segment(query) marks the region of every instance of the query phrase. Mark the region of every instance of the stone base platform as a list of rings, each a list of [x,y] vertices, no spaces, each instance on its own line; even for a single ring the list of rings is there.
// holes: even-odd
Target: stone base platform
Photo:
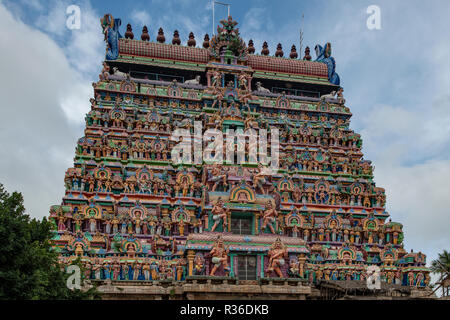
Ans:
[[[369,290],[362,281],[322,281],[316,285],[312,285],[301,279],[285,278],[264,278],[257,280],[248,280],[244,281],[229,277],[192,276],[183,281],[162,280],[158,281],[128,281],[92,280],[87,284],[87,288],[96,285],[104,300],[230,300],[343,300],[374,300],[436,299],[430,288],[414,288],[383,284],[381,290]]]
[[[430,288],[420,288],[404,286],[393,284],[381,283],[381,288],[377,290],[368,289],[365,281],[345,281],[321,280],[316,287],[320,290],[320,299],[333,300],[395,300],[418,299],[435,299],[436,297]]]
[[[250,281],[245,281],[224,277],[189,277],[184,282],[174,281],[120,281],[102,280],[91,281],[91,287],[95,282],[98,291],[102,293],[102,298],[106,300],[113,299],[148,300],[160,300],[164,299],[173,300],[235,300],[244,300],[248,299],[255,300],[261,299],[286,300],[305,300],[311,293],[311,286],[306,284],[301,281],[290,279],[269,279]]]

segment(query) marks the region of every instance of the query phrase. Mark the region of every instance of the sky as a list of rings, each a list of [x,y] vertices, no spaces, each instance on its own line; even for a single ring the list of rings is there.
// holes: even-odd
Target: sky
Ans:
[[[303,29],[303,47],[330,42],[347,105],[353,113],[351,128],[362,135],[365,158],[373,161],[376,185],[386,189],[387,209],[393,220],[404,224],[405,249],[424,252],[432,260],[444,249],[450,250],[450,215],[447,208],[450,200],[450,18],[450,1],[390,0],[267,1],[263,0],[229,1],[232,14],[245,41],[252,39],[258,53],[264,41],[268,42],[271,55],[275,52],[277,43],[281,43],[287,56],[293,43],[299,49],[299,29]],[[204,0],[102,1],[0,0],[0,96],[2,100],[0,108],[0,182],[10,191],[23,192],[27,214],[40,218],[48,215],[49,207],[60,202],[64,194],[64,172],[72,166],[77,139],[83,136],[85,114],[90,110],[89,100],[93,95],[92,83],[98,80],[105,49],[99,20],[106,12],[122,20],[121,34],[125,33],[126,24],[131,23],[136,38],[140,37],[143,24],[148,27],[151,41],[155,41],[158,28],[162,27],[169,42],[175,29],[179,31],[181,40],[185,45],[190,31],[194,32],[199,47],[205,34],[212,31],[212,1]],[[80,7],[80,29],[68,29],[66,22],[69,16],[65,11],[72,3]],[[381,29],[369,29],[367,7],[375,4],[380,10]],[[215,22],[226,17],[226,7],[218,6],[215,11]]]

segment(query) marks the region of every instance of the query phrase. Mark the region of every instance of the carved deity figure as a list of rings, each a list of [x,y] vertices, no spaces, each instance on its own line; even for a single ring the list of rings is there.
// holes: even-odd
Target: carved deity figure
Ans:
[[[145,281],[146,280],[150,280],[150,268],[149,259],[147,258],[144,263],[142,267],[142,269]]]
[[[133,264],[133,280],[138,280],[141,265],[136,261]]]
[[[204,258],[199,254],[195,256],[194,261],[193,271],[193,275],[203,275],[205,271]]]
[[[281,242],[280,238],[277,238],[268,253],[269,260],[268,269],[266,270],[266,274],[269,275],[273,270],[279,276],[277,277],[283,278],[283,273],[282,275],[281,267],[285,265],[285,260],[287,257],[287,250],[283,243]]]
[[[66,230],[66,226],[65,224],[66,218],[62,216],[61,215],[58,219],[58,231],[62,231]]]
[[[216,94],[216,93],[221,90],[219,89],[222,85],[221,80],[222,82],[223,74],[223,73],[217,70],[214,70],[211,79],[212,79],[211,83],[211,87],[213,87],[213,93]]]
[[[227,176],[226,169],[221,165],[216,163],[213,166],[210,173],[211,175],[210,181],[214,182],[214,184],[211,191],[214,192],[219,184],[222,183],[224,187],[228,186],[227,181]]]
[[[261,228],[262,231],[264,231],[268,225],[272,233],[274,234],[276,233],[274,227],[273,228],[273,223],[276,219],[278,215],[278,213],[275,208],[273,208],[271,201],[268,201],[266,205],[266,209],[263,214],[263,218],[262,216],[263,222]]]
[[[260,163],[258,166],[259,172],[253,176],[253,187],[257,192],[258,188],[260,190],[262,194],[265,194],[264,185],[265,184],[267,180],[266,177],[268,174],[266,167],[265,169]]]
[[[89,230],[91,234],[94,234],[96,231],[96,223],[97,223],[95,218],[90,218],[92,219],[89,219],[90,226]]]
[[[289,264],[288,275],[290,277],[299,277],[300,273],[298,272],[300,271],[299,264],[300,264],[298,260],[292,258]]]
[[[112,278],[113,280],[117,280],[119,279],[120,271],[120,265],[117,260],[113,262],[112,267]]]
[[[239,88],[245,91],[249,91],[249,76],[247,74],[243,73],[241,73],[238,78]]]
[[[409,286],[414,286],[414,273],[410,271],[407,276],[408,280]]]
[[[211,230],[211,232],[215,232],[214,231],[218,226],[221,221],[222,221],[223,232],[224,231],[225,233],[228,224],[227,223],[227,216],[228,210],[225,210],[223,206],[224,204],[222,199],[218,198],[217,202],[214,206],[211,212],[213,216],[214,224]]]
[[[210,273],[210,276],[214,276],[217,270],[220,266],[221,265],[223,265],[225,271],[227,272],[229,271],[228,262],[228,257],[229,249],[225,247],[222,237],[219,236],[216,241],[211,251],[210,250],[210,254],[212,257],[212,262],[214,265]]]

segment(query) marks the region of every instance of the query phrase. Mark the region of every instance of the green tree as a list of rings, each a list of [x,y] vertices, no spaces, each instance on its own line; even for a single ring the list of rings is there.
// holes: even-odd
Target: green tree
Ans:
[[[87,291],[68,289],[66,285],[68,274],[62,270],[58,262],[57,254],[52,249],[50,242],[52,225],[45,217],[41,221],[30,218],[25,212],[22,194],[18,192],[8,193],[0,182],[0,238],[3,242],[0,246],[0,299],[91,299],[99,297],[97,290],[93,287]]]
[[[440,281],[450,274],[450,252],[444,249],[443,253],[439,253],[438,255],[438,259],[434,260],[431,262],[431,266],[430,268],[432,272],[436,274],[440,274]]]

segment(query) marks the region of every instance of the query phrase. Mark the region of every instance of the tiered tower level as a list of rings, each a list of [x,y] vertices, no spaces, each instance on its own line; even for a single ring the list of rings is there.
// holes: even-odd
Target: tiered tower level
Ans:
[[[241,38],[232,17],[222,21],[214,37],[205,36],[202,47],[198,47],[192,32],[186,46],[182,45],[177,30],[168,45],[161,27],[156,38],[151,40],[146,26],[139,40],[135,39],[130,24],[123,38],[119,32],[120,20],[106,14],[101,21],[107,45],[105,60],[99,81],[93,84],[95,98],[91,99],[91,110],[86,116],[85,135],[77,142],[73,168],[68,169],[65,176],[66,192],[61,204],[50,207],[50,218],[55,223],[54,246],[65,265],[80,257],[87,279],[112,282],[113,287],[125,283],[153,284],[167,282],[192,287],[192,281],[224,281],[239,291],[240,284],[273,285],[274,279],[298,284],[305,297],[320,283],[345,282],[365,284],[372,266],[378,266],[382,285],[425,288],[429,282],[429,271],[425,266],[425,254],[404,251],[402,224],[391,221],[385,209],[385,189],[375,186],[371,162],[363,159],[361,136],[349,128],[351,113],[345,102],[329,44],[315,47],[317,59],[313,61],[308,47],[300,60],[294,45],[286,58],[280,43],[272,57],[265,42],[261,54],[256,54],[252,39],[246,44]],[[279,133],[279,169],[269,173],[261,163],[228,161],[212,164],[204,162],[174,163],[172,149],[181,142],[171,136],[177,128],[194,137],[183,141],[189,145],[197,143],[206,148],[201,134],[207,130],[267,130],[269,143],[268,154],[272,151],[276,128]],[[245,144],[245,161],[256,146]],[[196,132],[199,123],[202,131]]]

